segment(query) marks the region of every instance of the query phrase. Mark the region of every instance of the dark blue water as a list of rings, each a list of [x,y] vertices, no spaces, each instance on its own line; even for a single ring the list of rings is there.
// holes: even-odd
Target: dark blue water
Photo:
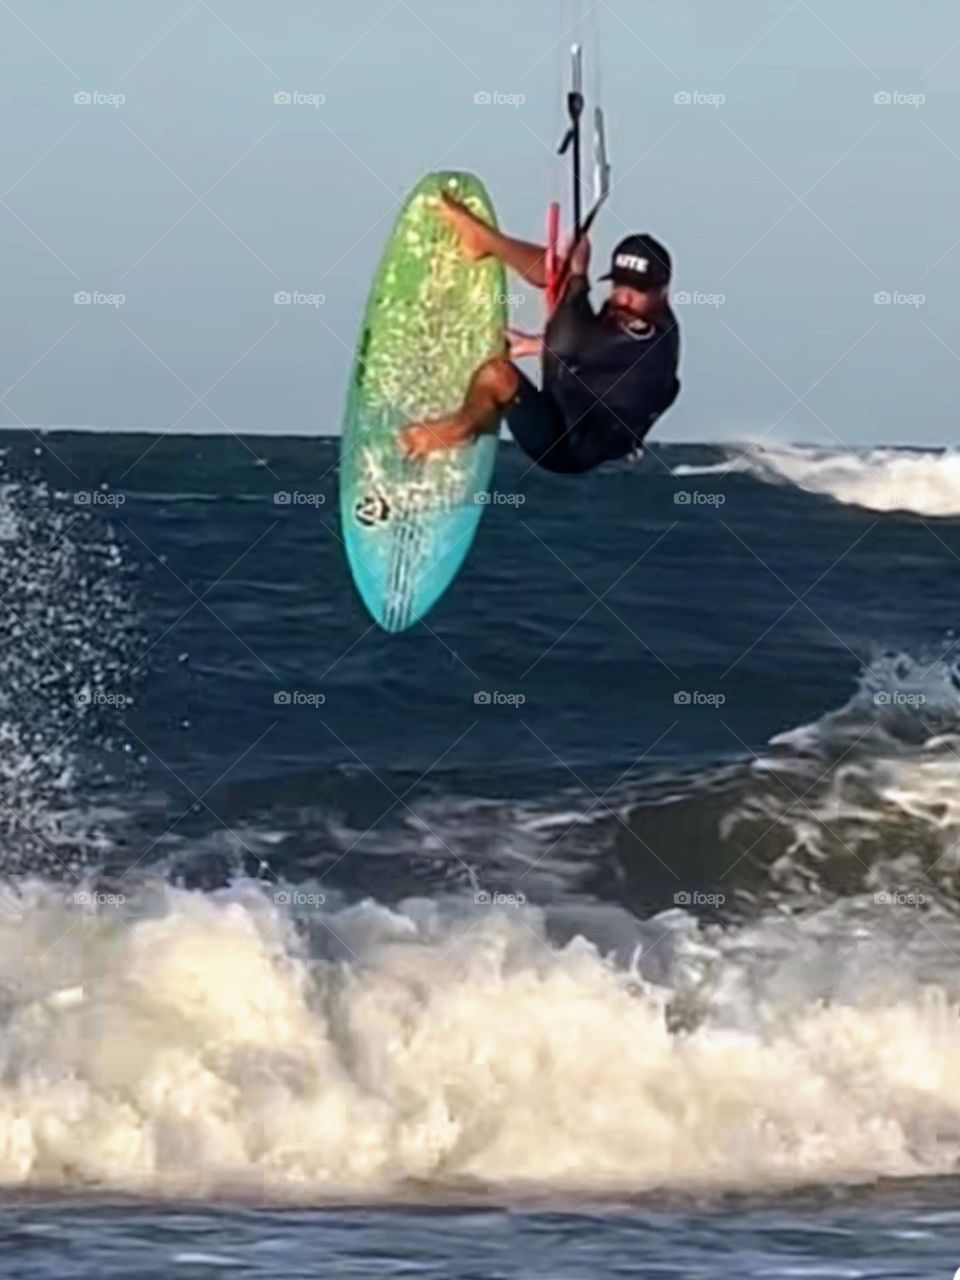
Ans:
[[[931,1276],[960,1266],[953,1179],[960,1143],[956,869],[960,824],[960,701],[955,660],[960,493],[952,455],[675,447],[575,480],[533,472],[511,446],[502,447],[495,487],[512,500],[490,506],[462,575],[423,626],[391,638],[373,627],[348,580],[336,513],[335,441],[5,433],[3,446],[0,818],[8,877],[0,918],[5,1061],[0,1096],[0,1177],[8,1188],[2,1274],[582,1276]]]

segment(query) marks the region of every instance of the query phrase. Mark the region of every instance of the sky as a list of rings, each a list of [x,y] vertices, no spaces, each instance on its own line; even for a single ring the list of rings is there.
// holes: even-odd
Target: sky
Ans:
[[[554,151],[564,125],[562,96],[572,38],[586,45],[588,94],[600,93],[608,119],[615,188],[593,238],[596,265],[628,231],[651,231],[671,248],[684,346],[681,399],[656,428],[659,440],[764,440],[770,443],[954,445],[959,437],[960,345],[956,302],[960,277],[960,7],[944,0],[484,0],[14,0],[1,0],[0,16],[0,424],[158,431],[310,434],[338,432],[359,323],[372,273],[404,195],[425,172],[439,168],[471,169],[485,180],[506,229],[537,239],[549,200],[567,193],[567,176]],[[540,298],[518,283],[514,322],[532,330],[542,322]]]

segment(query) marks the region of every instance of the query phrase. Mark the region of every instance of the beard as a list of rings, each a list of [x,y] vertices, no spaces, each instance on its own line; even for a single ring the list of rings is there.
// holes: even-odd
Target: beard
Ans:
[[[640,322],[649,323],[650,316],[627,307],[607,301],[603,307],[603,314],[613,323],[623,325]]]

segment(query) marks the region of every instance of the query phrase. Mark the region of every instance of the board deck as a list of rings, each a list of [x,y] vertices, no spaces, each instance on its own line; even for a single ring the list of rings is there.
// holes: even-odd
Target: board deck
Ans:
[[[374,620],[387,632],[401,632],[426,615],[453,580],[467,554],[485,506],[495,461],[495,433],[463,448],[436,453],[421,463],[408,460],[399,446],[399,432],[405,425],[451,412],[460,405],[473,371],[486,359],[503,351],[507,312],[504,268],[495,261],[470,262],[463,254],[451,226],[437,213],[441,192],[447,192],[489,223],[495,224],[494,210],[482,183],[469,173],[445,172],[427,175],[409,195],[384,251],[368,297],[342,427],[340,474],[341,523],[349,565],[360,595]]]

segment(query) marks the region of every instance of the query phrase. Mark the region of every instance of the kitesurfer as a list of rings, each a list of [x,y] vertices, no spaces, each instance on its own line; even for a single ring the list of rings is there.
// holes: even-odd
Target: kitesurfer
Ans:
[[[408,425],[400,435],[408,457],[423,460],[436,452],[466,445],[482,434],[496,431],[503,416],[519,446],[540,466],[557,473],[576,474],[636,452],[656,420],[672,405],[678,394],[679,329],[667,295],[673,266],[667,249],[649,234],[627,236],[615,249],[609,274],[610,293],[598,312],[589,303],[589,242],[582,238],[569,255],[562,292],[542,336],[511,331],[506,354],[489,359],[474,372],[462,405],[452,416]],[[473,261],[492,255],[519,273],[527,282],[541,289],[547,285],[546,254],[542,246],[510,238],[473,215],[465,206],[444,195],[441,213],[457,232],[463,252]],[[513,362],[528,355],[542,357],[542,388],[538,388]]]

